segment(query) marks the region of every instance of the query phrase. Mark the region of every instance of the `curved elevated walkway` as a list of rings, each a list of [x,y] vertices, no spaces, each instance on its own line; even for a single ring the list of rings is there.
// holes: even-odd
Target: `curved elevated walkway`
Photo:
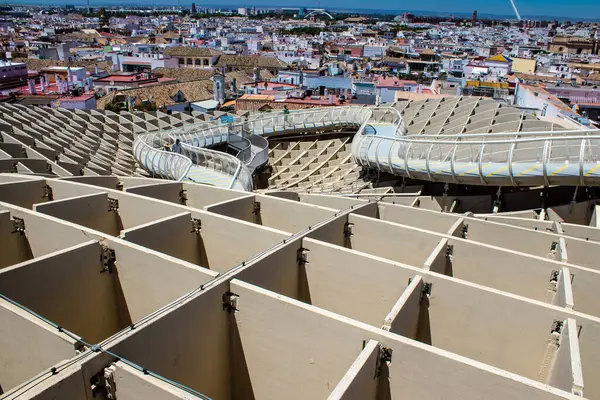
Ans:
[[[461,99],[452,101],[423,102],[411,109],[409,103],[401,109],[390,107],[359,107],[353,106],[310,109],[285,115],[281,112],[258,115],[246,121],[238,121],[225,125],[212,123],[192,125],[179,129],[139,135],[133,145],[135,158],[141,166],[154,175],[175,180],[189,180],[225,187],[252,190],[252,171],[268,161],[268,145],[263,136],[281,133],[301,133],[343,128],[359,128],[352,142],[352,158],[356,164],[400,176],[424,180],[479,185],[515,186],[558,185],[600,185],[600,130],[555,131],[553,125],[526,115],[515,108],[503,106],[491,100]],[[319,179],[313,171],[293,170],[289,168],[275,172],[279,187],[307,187],[304,183]],[[206,148],[208,146],[230,143],[244,140],[247,146],[235,156]],[[183,142],[181,154],[163,151],[163,143],[173,143],[177,138]],[[318,163],[326,164],[327,154],[310,154],[308,149],[298,157],[309,155]],[[534,132],[528,131],[539,127],[553,130]],[[406,115],[412,118],[409,124],[405,124]],[[507,129],[507,132],[498,132],[498,127]]]

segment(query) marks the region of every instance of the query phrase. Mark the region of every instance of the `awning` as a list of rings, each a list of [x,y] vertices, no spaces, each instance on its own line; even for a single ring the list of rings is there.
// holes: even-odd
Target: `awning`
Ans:
[[[221,106],[222,108],[225,107],[235,106],[236,102],[235,100],[231,100],[226,102]]]

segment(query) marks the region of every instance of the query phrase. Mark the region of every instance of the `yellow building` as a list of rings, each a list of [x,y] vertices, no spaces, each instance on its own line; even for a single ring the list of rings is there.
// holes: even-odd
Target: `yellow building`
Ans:
[[[513,72],[530,74],[535,73],[536,69],[536,60],[528,59],[516,58],[512,58],[513,63],[512,66],[512,70]]]

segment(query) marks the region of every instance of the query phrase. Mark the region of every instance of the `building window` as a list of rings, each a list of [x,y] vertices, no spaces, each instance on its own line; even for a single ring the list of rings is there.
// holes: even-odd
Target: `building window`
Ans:
[[[202,60],[200,59],[195,59],[195,64],[196,66],[200,66],[202,62]]]

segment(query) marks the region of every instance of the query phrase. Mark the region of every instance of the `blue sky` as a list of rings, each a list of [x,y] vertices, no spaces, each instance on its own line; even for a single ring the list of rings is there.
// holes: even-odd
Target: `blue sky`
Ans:
[[[417,11],[459,13],[470,13],[475,9],[481,14],[506,15],[514,15],[511,5],[509,0],[431,0],[417,1],[395,0],[381,0],[368,2],[364,0],[320,0],[320,6],[324,8],[363,9]],[[592,19],[600,20],[600,0],[514,0],[522,16],[549,16]],[[199,8],[207,5],[225,7],[243,6],[250,7],[254,6],[275,7],[298,7],[303,6],[309,8],[317,6],[319,0],[231,0],[221,3],[217,0],[180,0],[180,4],[188,7],[195,1]],[[139,4],[154,5],[175,5],[177,0],[91,0],[92,6],[101,4],[122,5]],[[37,4],[41,3],[64,4],[83,4],[86,0],[15,0],[16,3]]]
[[[368,2],[361,0],[321,0],[321,6],[326,7],[370,8],[385,9],[400,9],[420,11],[453,12],[470,13],[476,9],[479,13],[501,15],[514,14],[509,0],[460,0],[456,1],[440,0],[411,1],[395,0],[381,0],[374,2]],[[600,19],[600,0],[514,0],[521,14],[526,15],[545,15],[593,18]],[[254,0],[266,4],[277,4],[278,0]],[[307,0],[306,6],[316,5],[316,0]],[[279,0],[288,2],[292,4],[293,0]]]
[[[521,14],[530,15],[576,16],[590,18],[600,18],[600,0],[514,0]],[[471,12],[476,9],[479,13],[498,14],[509,14],[513,13],[509,0],[493,0],[481,1],[463,0],[457,1],[435,0],[427,0],[418,3],[412,2],[406,2],[406,8],[412,8],[427,11],[440,11]],[[380,0],[380,3],[384,3],[392,5],[398,3],[401,7],[403,2],[398,2],[387,0]],[[361,2],[356,0],[345,0],[348,2]]]

